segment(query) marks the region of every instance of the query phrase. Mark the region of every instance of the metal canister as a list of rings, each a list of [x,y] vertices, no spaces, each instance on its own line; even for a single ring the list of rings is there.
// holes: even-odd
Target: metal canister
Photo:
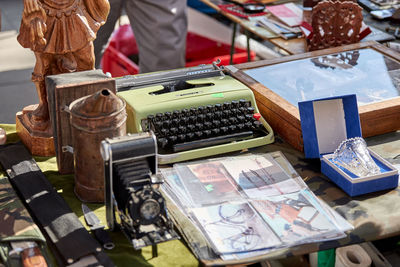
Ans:
[[[81,201],[90,202],[104,202],[104,173],[103,160],[100,153],[100,142],[106,138],[111,138],[124,135],[126,134],[126,119],[127,117],[125,109],[126,104],[123,100],[106,88],[94,94],[80,98],[71,103],[69,107],[70,113],[70,118],[73,143],[75,178],[75,193]]]

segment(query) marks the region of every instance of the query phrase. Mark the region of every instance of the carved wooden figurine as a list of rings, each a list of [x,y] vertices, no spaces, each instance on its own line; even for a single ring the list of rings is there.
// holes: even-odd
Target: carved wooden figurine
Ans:
[[[94,69],[94,62],[93,41],[100,26],[104,24],[109,12],[109,5],[108,0],[24,0],[24,7],[18,40],[24,48],[29,48],[35,53],[36,63],[32,76],[39,98],[39,105],[26,107],[21,114],[17,114],[17,132],[23,141],[30,149],[32,154],[41,155],[48,155],[46,151],[41,152],[44,144],[39,138],[51,138],[52,134],[45,83],[45,76],[63,73]],[[34,138],[38,138],[39,151],[35,151],[34,147]]]
[[[339,1],[322,1],[312,8],[312,19],[313,36],[309,43],[308,49],[311,51],[333,47],[360,42],[359,41],[359,35],[363,20],[362,13],[362,8],[357,3],[346,1],[341,2]]]

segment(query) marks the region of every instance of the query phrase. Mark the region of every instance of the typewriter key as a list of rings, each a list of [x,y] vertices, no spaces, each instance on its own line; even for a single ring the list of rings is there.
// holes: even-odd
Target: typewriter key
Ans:
[[[173,134],[177,134],[179,132],[178,129],[179,128],[173,127],[171,129],[170,127],[170,132]]]
[[[253,116],[254,119],[259,120],[261,118],[261,114],[259,113],[254,113]]]
[[[237,120],[240,122],[245,122],[246,119],[245,116],[239,115],[238,117],[237,115]]]
[[[204,136],[208,137],[211,136],[212,132],[209,130],[204,130],[203,132]]]
[[[208,121],[206,121],[205,123],[204,121],[204,126],[206,129],[210,129],[212,127],[212,123]]]
[[[221,121],[217,120],[213,120],[212,123],[212,124],[215,128],[219,128],[221,124]]]
[[[196,138],[199,139],[203,136],[203,132],[201,131],[197,131],[194,133]]]
[[[168,144],[168,140],[165,138],[158,138],[157,141],[158,145],[162,148],[165,148]]]
[[[260,121],[255,120],[254,122],[253,120],[253,129],[257,130],[257,129],[261,128],[262,124]]]
[[[227,126],[228,124],[229,126],[229,120],[225,119],[221,119],[221,125]]]
[[[182,117],[181,120],[180,124],[181,122],[181,126],[182,124],[183,126],[187,125],[188,121],[189,123],[189,117],[185,116],[187,117]]]
[[[169,134],[169,130],[166,128],[162,128],[160,132],[162,135],[163,136],[168,136]]]
[[[197,121],[199,122],[203,122],[205,120],[206,116],[207,115],[201,114],[200,113],[197,117]]]
[[[184,142],[186,139],[186,134],[180,134],[178,135],[178,139],[180,142]]]
[[[247,109],[247,113],[249,113],[253,114],[254,112],[254,108],[252,107],[248,107]]]
[[[189,133],[186,135],[188,140],[192,140],[194,138],[195,134],[193,133]]]
[[[250,121],[246,122],[245,125],[246,129],[252,129],[252,122]]]
[[[161,113],[157,113],[156,116],[156,120],[158,121],[162,121],[163,119],[163,114]]]
[[[171,120],[164,120],[162,123],[163,127],[166,128],[170,128]]]
[[[248,107],[249,101],[248,101],[244,99],[240,99],[239,102],[240,106],[243,107]]]
[[[173,135],[171,136],[169,136],[168,139],[173,145],[177,140],[178,139],[177,136]]]
[[[218,135],[220,133],[220,129],[216,128],[215,128],[211,130],[213,135]]]
[[[188,116],[189,114],[189,110],[185,108],[186,109],[182,109],[181,112],[183,116]]]
[[[246,114],[245,116],[245,120],[248,121],[250,120],[251,122],[253,119],[253,115],[251,114]]]
[[[229,123],[232,125],[236,124],[237,120],[236,117],[230,117],[229,119]]]
[[[161,121],[156,121],[154,124],[157,130],[162,128],[163,122]]]
[[[231,109],[230,108],[230,102],[224,102],[223,105],[223,110]]]
[[[167,119],[171,119],[172,115],[172,113],[170,112],[165,112],[164,114]]]
[[[176,118],[172,119],[172,125],[174,126],[178,126],[180,122],[180,119],[179,118]]]
[[[186,126],[179,126],[178,128],[180,133],[183,133],[181,134],[186,133],[187,129]]]
[[[179,118],[181,116],[181,112],[177,110],[174,110],[172,114],[173,116],[173,118]]]
[[[190,109],[190,115],[196,115],[197,113],[197,108],[193,107],[191,108]]]
[[[237,129],[236,125],[229,125],[228,128],[231,132],[235,132]]]
[[[203,130],[204,126],[202,123],[196,123],[195,126],[196,126],[196,130]]]
[[[193,115],[189,117],[189,122],[191,123],[195,123],[197,120],[197,116]]]
[[[228,130],[228,127],[225,126],[220,128],[222,134],[223,133],[224,134],[228,132],[229,128]]]

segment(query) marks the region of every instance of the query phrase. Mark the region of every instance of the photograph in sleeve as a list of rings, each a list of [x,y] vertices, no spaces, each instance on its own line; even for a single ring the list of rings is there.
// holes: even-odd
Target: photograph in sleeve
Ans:
[[[234,253],[261,249],[278,246],[281,242],[274,233],[252,207],[247,203],[230,203],[192,209],[193,214],[218,254],[229,253]]]
[[[233,160],[226,160],[222,161],[227,171],[240,188],[244,191],[248,198],[261,199],[271,196],[280,195],[299,191],[301,187],[292,177],[288,175],[270,155],[265,156],[255,156],[236,158]]]
[[[191,199],[186,192],[183,184],[176,172],[171,168],[160,168],[159,173],[160,171],[160,175],[164,178],[164,183],[162,183],[161,188],[164,189],[175,202],[183,208],[189,207],[193,206],[193,202],[192,204]]]
[[[333,234],[339,232],[335,225],[300,192],[286,195],[272,197],[268,200],[252,200],[251,203],[263,218],[285,244],[291,244],[311,242],[313,240],[322,238],[324,236],[336,236]]]
[[[205,161],[205,162],[193,164],[178,164],[174,166],[174,168],[179,176],[185,187],[188,195],[192,198],[192,202],[199,206],[207,204],[215,204],[227,201],[236,200],[241,197],[237,186],[225,169],[220,161]]]

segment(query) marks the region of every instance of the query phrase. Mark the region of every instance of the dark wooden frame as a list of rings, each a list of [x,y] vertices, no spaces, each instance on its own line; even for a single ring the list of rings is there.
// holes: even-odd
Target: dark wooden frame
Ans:
[[[332,48],[306,53],[268,60],[246,63],[227,67],[233,76],[248,86],[253,90],[259,110],[263,116],[268,122],[276,133],[297,149],[303,151],[303,144],[299,112],[297,107],[293,105],[266,87],[244,73],[244,70],[287,62],[297,60],[310,58],[359,49],[371,48],[392,59],[400,62],[400,54],[374,41],[360,43]],[[387,100],[376,103],[367,104],[359,107],[360,118],[363,137],[369,137],[395,131],[400,129],[400,96],[392,99]]]

